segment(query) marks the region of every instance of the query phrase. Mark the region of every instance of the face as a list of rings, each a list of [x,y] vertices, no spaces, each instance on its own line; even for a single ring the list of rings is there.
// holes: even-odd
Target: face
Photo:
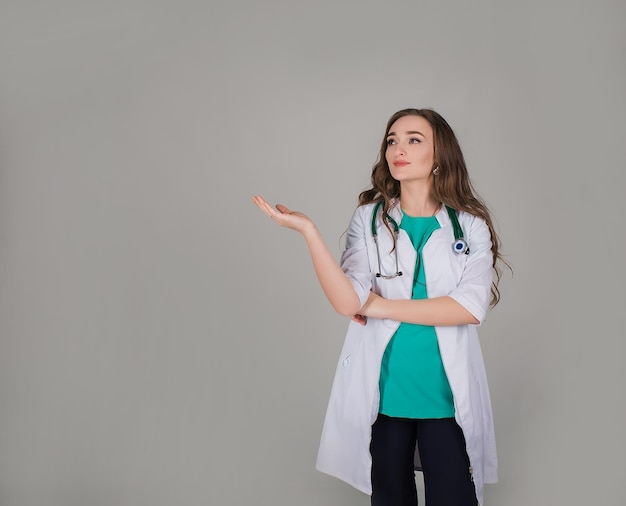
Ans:
[[[434,161],[434,144],[433,131],[429,122],[421,116],[407,115],[394,122],[389,131],[387,138],[386,158],[392,177],[402,183],[421,180],[426,181],[432,181],[432,173]]]

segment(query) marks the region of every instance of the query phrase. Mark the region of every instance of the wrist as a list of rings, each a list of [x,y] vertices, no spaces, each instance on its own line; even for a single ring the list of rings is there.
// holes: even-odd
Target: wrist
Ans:
[[[320,237],[320,235],[319,231],[316,226],[313,222],[309,222],[301,231],[302,234],[307,241]]]
[[[388,300],[382,297],[378,296],[372,302],[371,309],[374,314],[374,317],[381,319],[386,318],[387,312],[387,304]]]
[[[371,292],[368,299],[361,309],[360,313],[364,315],[373,318],[384,318],[384,304],[386,300],[380,296],[373,292]]]

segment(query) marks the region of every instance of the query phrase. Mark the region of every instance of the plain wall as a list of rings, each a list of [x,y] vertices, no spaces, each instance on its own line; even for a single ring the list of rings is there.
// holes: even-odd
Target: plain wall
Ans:
[[[620,504],[626,494],[624,372],[624,222],[621,207],[626,186],[626,37],[623,1],[530,0],[525,2],[280,0],[227,2],[114,0],[110,2],[2,0],[0,8],[0,506],[311,505],[366,505],[369,498],[335,479],[313,470],[331,380],[348,321],[334,313],[317,285],[304,243],[294,232],[278,228],[251,204],[256,193],[311,215],[338,257],[339,241],[370,175],[388,116],[404,107],[433,107],[448,119],[460,139],[475,184],[495,215],[506,255],[516,273],[502,277],[502,299],[480,330],[493,401],[500,465],[500,482],[486,488],[486,505]]]

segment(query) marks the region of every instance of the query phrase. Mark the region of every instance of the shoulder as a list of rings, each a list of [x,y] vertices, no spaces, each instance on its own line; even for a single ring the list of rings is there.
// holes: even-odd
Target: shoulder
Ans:
[[[473,253],[483,250],[486,251],[490,251],[492,245],[490,229],[486,221],[482,218],[466,212],[458,212],[458,219],[466,241],[471,245],[469,250]]]
[[[375,209],[379,206],[383,206],[381,200],[376,202],[371,202],[363,205],[359,205],[355,211],[354,216],[360,216],[364,217],[371,218]],[[396,214],[400,212],[399,199],[391,199],[388,213],[389,212],[392,215]]]
[[[474,227],[480,227],[484,226],[487,227],[486,221],[482,218],[469,213],[464,211],[458,211],[457,214],[460,222],[465,223]]]
[[[372,202],[367,204],[359,205],[355,211],[355,214],[359,213],[364,214],[372,213],[374,209],[378,203],[374,202]]]
[[[349,223],[347,231],[348,244],[351,244],[353,240],[358,237],[363,237],[368,229],[368,222],[371,223],[371,219],[373,208],[371,204],[358,206],[354,211]]]
[[[352,217],[352,221],[364,221],[371,220],[374,210],[377,204],[375,203],[367,203],[369,204],[359,205],[354,212]]]

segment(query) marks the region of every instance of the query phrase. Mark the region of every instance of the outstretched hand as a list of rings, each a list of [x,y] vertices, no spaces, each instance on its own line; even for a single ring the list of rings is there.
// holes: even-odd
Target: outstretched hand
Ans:
[[[277,204],[275,209],[260,196],[254,196],[253,199],[254,204],[258,207],[268,216],[281,226],[295,230],[301,233],[305,233],[308,229],[313,229],[315,226],[311,219],[302,213],[301,212],[293,211],[281,204]]]

